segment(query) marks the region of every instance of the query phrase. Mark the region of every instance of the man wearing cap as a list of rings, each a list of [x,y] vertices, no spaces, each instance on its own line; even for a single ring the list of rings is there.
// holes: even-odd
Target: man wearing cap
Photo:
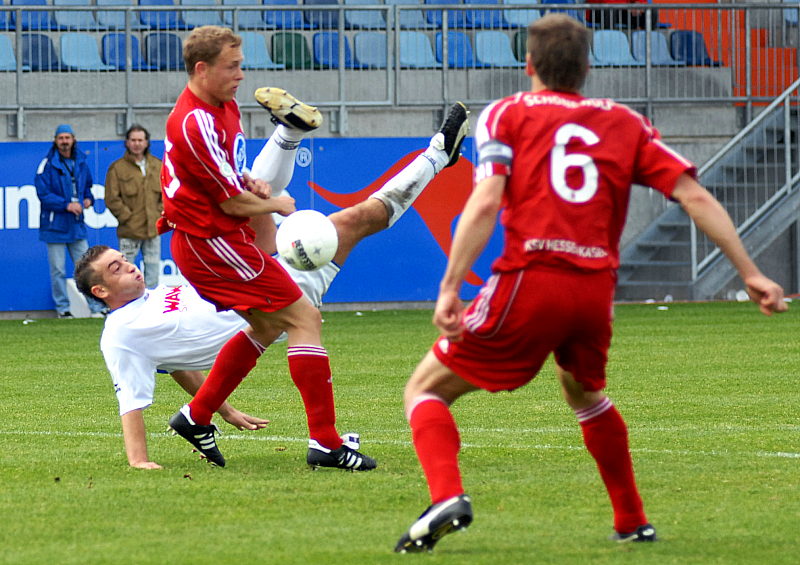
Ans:
[[[88,248],[88,244],[83,209],[93,205],[94,201],[91,191],[93,180],[84,155],[78,150],[72,126],[63,123],[56,128],[53,145],[39,165],[34,182],[41,205],[39,238],[47,244],[52,293],[58,318],[72,318],[66,284],[66,249],[72,258],[75,263]],[[102,317],[102,303],[90,300],[89,305],[92,317]]]

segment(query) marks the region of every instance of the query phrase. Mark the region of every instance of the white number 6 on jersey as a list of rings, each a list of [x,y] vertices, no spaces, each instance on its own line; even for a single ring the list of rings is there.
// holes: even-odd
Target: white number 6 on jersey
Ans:
[[[551,184],[557,194],[563,199],[572,203],[584,203],[591,199],[596,193],[598,188],[598,173],[596,165],[589,155],[578,153],[566,154],[566,146],[573,137],[577,137],[587,145],[593,145],[599,142],[597,135],[592,131],[577,124],[570,123],[564,125],[558,129],[555,135],[555,145],[551,151],[550,174]],[[583,185],[579,188],[573,189],[568,186],[566,179],[567,170],[571,167],[580,167],[583,172]]]

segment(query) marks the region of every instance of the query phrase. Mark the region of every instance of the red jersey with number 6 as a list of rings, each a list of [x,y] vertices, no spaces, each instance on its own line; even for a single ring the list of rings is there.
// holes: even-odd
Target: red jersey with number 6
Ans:
[[[220,203],[246,190],[242,177],[246,162],[245,140],[242,130],[238,104],[234,101],[224,103],[222,107],[211,106],[194,95],[187,86],[181,94],[167,120],[164,158],[161,175],[165,219],[171,227],[202,238],[210,238],[239,230],[250,218],[230,216],[221,210]]]
[[[669,197],[681,173],[695,174],[695,167],[660,141],[658,132],[641,114],[611,100],[585,98],[577,94],[549,91],[523,92],[494,102],[483,111],[478,121],[475,136],[479,157],[475,182],[496,174],[508,176],[500,221],[506,230],[503,254],[492,264],[495,272],[507,272],[537,265],[586,270],[616,269],[619,265],[619,240],[625,223],[631,186],[635,183],[654,188]]]

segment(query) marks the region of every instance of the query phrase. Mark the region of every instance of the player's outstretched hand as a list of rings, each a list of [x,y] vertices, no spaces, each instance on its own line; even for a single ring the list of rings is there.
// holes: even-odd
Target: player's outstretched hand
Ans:
[[[255,179],[246,174],[243,175],[247,189],[254,194],[263,199],[267,199],[271,197],[271,186],[265,181],[261,179]]]
[[[283,216],[287,216],[292,213],[296,211],[295,198],[285,194],[277,197],[271,198],[271,200],[275,205],[274,211],[279,214]]]
[[[132,463],[131,466],[132,467],[140,469],[153,470],[160,470],[164,468],[160,465],[151,461],[142,461],[144,462]]]
[[[256,430],[264,428],[269,424],[269,420],[251,416],[232,407],[226,414],[222,415],[224,420],[233,426],[240,430]]]
[[[461,339],[461,335],[463,331],[462,316],[464,308],[463,303],[455,291],[440,292],[436,305],[433,318],[433,322],[439,329],[443,336],[453,341],[457,341]]]
[[[786,311],[789,308],[784,299],[784,292],[781,286],[761,274],[749,277],[744,280],[750,299],[758,305],[762,313],[769,316],[774,312],[779,313]]]

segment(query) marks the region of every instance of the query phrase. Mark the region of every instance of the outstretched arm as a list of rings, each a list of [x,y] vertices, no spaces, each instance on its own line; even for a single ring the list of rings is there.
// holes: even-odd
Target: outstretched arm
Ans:
[[[147,452],[145,427],[143,415],[143,409],[137,409],[126,413],[121,416],[123,435],[126,452],[130,467],[145,469],[163,469],[160,465],[149,460]]]
[[[224,420],[238,429],[243,430],[256,430],[264,428],[269,424],[269,420],[251,416],[234,408],[226,401],[220,407],[217,411]],[[199,371],[183,371],[179,370],[171,373],[172,377],[185,391],[194,396],[206,378],[203,373]]]
[[[751,300],[758,305],[762,313],[769,316],[773,312],[782,312],[787,309],[782,288],[776,283],[762,274],[745,249],[727,212],[717,200],[691,177],[684,173],[678,178],[672,197],[678,201],[700,230],[710,237],[731,262],[744,282]]]

